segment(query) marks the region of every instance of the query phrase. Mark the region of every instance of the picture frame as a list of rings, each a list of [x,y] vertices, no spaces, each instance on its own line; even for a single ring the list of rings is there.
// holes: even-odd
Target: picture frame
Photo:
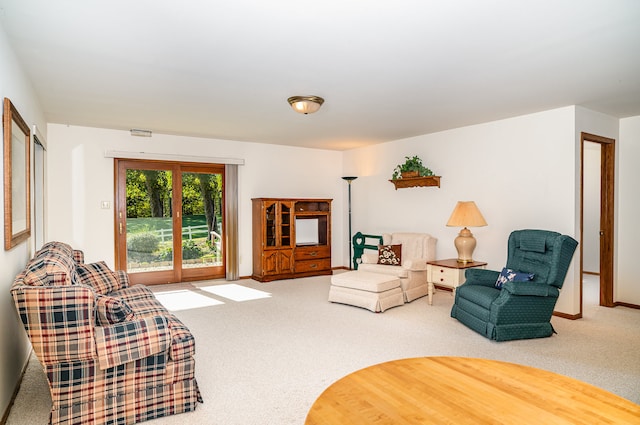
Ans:
[[[29,128],[9,98],[4,98],[3,118],[4,160],[4,222],[5,250],[9,250],[26,240],[31,236],[30,175],[30,153],[31,133]]]

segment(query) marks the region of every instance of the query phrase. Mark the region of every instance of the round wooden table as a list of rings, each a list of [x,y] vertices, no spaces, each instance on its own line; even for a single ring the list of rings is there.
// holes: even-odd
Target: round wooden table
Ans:
[[[355,372],[339,380],[326,389],[314,403],[306,418],[305,425],[360,424],[392,424],[396,425],[411,424],[591,424],[603,423],[640,424],[640,405],[589,384],[552,372],[516,364],[484,359],[455,357],[423,357],[392,361],[372,366]]]

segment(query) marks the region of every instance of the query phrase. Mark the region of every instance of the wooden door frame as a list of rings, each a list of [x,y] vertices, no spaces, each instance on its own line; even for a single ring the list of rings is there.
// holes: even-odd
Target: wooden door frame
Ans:
[[[123,238],[119,237],[122,231],[126,235],[126,172],[120,172],[119,167],[130,168],[134,163],[135,169],[148,169],[169,171],[173,174],[172,181],[172,213],[173,241],[182,240],[182,189],[181,185],[182,177],[177,175],[184,172],[207,173],[213,172],[222,174],[223,190],[225,182],[225,166],[220,164],[208,164],[171,161],[145,160],[136,159],[114,158],[114,182],[115,186],[114,223],[115,270],[126,270],[126,260],[123,265],[123,258],[126,258],[126,244]],[[160,271],[154,271],[154,283],[148,280],[150,275],[145,272],[134,273],[128,274],[132,284],[141,283],[148,285],[217,278],[221,276],[212,276],[207,267],[185,271],[182,262],[182,245],[174,245],[174,262],[172,270]],[[223,278],[226,254],[223,249]],[[222,203],[224,212],[225,194],[222,190]],[[225,231],[225,221],[223,218],[222,231],[224,237]],[[118,190],[125,187],[125,191]]]
[[[602,306],[611,307],[615,306],[614,299],[614,250],[615,178],[615,139],[608,138],[592,134],[581,132],[581,139],[580,152],[581,156],[580,205],[580,315],[582,318],[583,308],[583,285],[584,263],[583,257],[584,227],[584,181],[585,171],[584,156],[585,142],[591,142],[599,144],[601,148],[600,202],[600,244],[599,249],[600,299],[598,303]]]

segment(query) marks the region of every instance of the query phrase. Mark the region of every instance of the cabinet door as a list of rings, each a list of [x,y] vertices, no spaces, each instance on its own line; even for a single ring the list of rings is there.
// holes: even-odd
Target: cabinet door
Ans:
[[[286,247],[293,247],[294,241],[292,221],[293,222],[292,210],[293,208],[293,202],[287,201],[280,201],[279,204],[279,219],[280,217],[279,226],[279,234],[280,238],[279,242],[279,246]]]
[[[263,252],[262,266],[263,274],[268,275],[285,274],[292,273],[294,268],[294,258],[292,250],[267,250]]]
[[[264,275],[273,275],[279,273],[278,261],[279,257],[279,251],[275,250],[268,250],[263,252],[262,261],[262,271]]]
[[[293,250],[281,250],[279,258],[280,262],[280,273],[293,273],[294,269],[294,259]]]
[[[278,210],[276,202],[270,201],[272,202],[265,202],[263,209],[264,218],[263,239],[265,247],[273,247],[277,246],[278,242]]]

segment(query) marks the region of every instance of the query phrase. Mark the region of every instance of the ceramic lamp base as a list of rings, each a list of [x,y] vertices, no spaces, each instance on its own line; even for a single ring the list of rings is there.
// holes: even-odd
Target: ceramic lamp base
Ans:
[[[465,227],[461,230],[459,234],[454,241],[454,244],[457,250],[458,254],[457,261],[463,263],[473,262],[472,255],[474,250],[476,246],[476,240],[469,229]]]

